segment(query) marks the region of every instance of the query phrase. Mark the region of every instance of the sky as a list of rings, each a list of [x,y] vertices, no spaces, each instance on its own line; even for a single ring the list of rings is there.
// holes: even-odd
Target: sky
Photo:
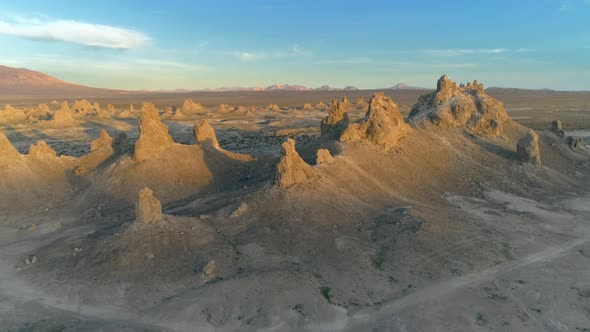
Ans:
[[[235,1],[149,1],[78,1],[42,0],[12,1],[0,0],[0,64],[37,70],[67,81],[98,87],[128,89],[195,89],[234,86],[267,86],[273,84],[298,84],[314,87],[325,85],[340,87],[352,85],[362,88],[384,88],[403,82],[411,86],[434,87],[442,73],[459,82],[478,80],[488,86],[569,90],[590,90],[590,0],[402,1],[263,0]]]

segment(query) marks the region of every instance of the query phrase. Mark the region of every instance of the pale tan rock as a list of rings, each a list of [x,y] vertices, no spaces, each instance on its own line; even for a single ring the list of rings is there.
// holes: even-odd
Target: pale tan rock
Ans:
[[[316,109],[320,110],[324,110],[328,109],[328,107],[324,102],[320,102],[316,105]]]
[[[297,152],[295,148],[295,142],[293,139],[289,138],[286,142],[282,143],[282,156],[276,168],[276,173],[275,184],[281,187],[287,188],[299,183],[303,183],[317,176],[316,170],[302,159]]]
[[[360,108],[368,107],[367,106],[368,104],[363,96],[361,96],[357,98],[356,102],[356,106]]]
[[[306,110],[314,110],[314,108],[311,104],[307,103],[306,102],[303,106],[303,109]]]
[[[334,99],[328,112],[328,116],[322,120],[321,125],[320,123],[321,135],[323,137],[332,138],[338,140],[342,134],[349,124],[349,118],[344,106],[342,103]]]
[[[70,110],[70,107],[68,102],[67,101],[63,101],[61,104],[60,109],[65,110]]]
[[[278,112],[280,111],[280,107],[276,104],[269,104],[266,109],[268,111]]]
[[[400,139],[406,136],[411,132],[411,128],[404,120],[397,106],[392,99],[381,93],[374,94],[369,103],[369,107],[364,120],[359,123],[350,124],[342,134],[340,138],[342,142],[351,140],[364,139],[373,143],[381,147],[386,150],[390,150],[395,147]]]
[[[237,218],[244,214],[248,209],[249,208],[247,204],[248,203],[243,202],[238,208],[231,213],[230,218]]]
[[[202,113],[206,113],[206,109],[199,103],[194,102],[192,99],[185,99],[182,106],[180,110],[182,115],[189,115]]]
[[[12,144],[2,130],[0,130],[0,160],[11,161],[9,160],[14,160],[21,157],[21,155]]]
[[[91,142],[91,148],[90,146],[91,151],[93,151],[101,149],[112,149],[112,146],[113,140],[106,130],[103,129],[99,137]]]
[[[61,108],[63,109],[58,110],[53,114],[52,118],[52,122],[53,124],[62,125],[73,125],[77,124],[77,121],[73,118],[73,113],[69,108],[65,109]]]
[[[7,104],[1,112],[0,110],[0,122],[18,122],[26,120],[27,116],[26,115],[23,111],[19,109],[15,109],[15,108],[8,104]]]
[[[138,199],[136,203],[135,209],[136,213],[136,222],[144,223],[149,224],[160,222],[163,218],[160,201],[155,197],[153,192],[150,188],[146,187],[138,192]]]
[[[140,161],[145,160],[157,155],[174,144],[174,142],[168,131],[167,126],[161,122],[158,111],[152,103],[145,103],[142,107],[139,123],[139,130],[140,134],[138,139],[135,144],[134,155],[134,161]]]
[[[216,135],[214,128],[204,119],[199,119],[193,128],[193,132],[195,136],[197,143],[206,147],[209,146],[219,149],[220,147]]]
[[[203,276],[209,276],[215,273],[216,269],[216,264],[214,260],[211,260],[203,267],[202,272]]]
[[[28,155],[33,158],[41,160],[53,159],[57,157],[57,155],[56,151],[51,148],[44,140],[41,140],[36,143],[30,146],[29,153]]]
[[[536,166],[541,166],[540,150],[538,144],[539,140],[539,136],[532,130],[530,130],[525,137],[521,138],[518,142],[516,151],[519,158],[522,162],[530,163]]]
[[[327,149],[320,149],[317,151],[317,155],[316,164],[321,164],[330,162],[334,160],[334,159],[329,150]]]
[[[78,165],[74,167],[73,172],[74,175],[79,177],[87,175],[89,171],[88,170],[86,167]]]
[[[437,82],[437,91],[421,96],[411,111],[408,119],[411,124],[418,125],[429,122],[438,126],[451,128],[464,127],[477,134],[484,135],[499,135],[503,133],[503,125],[510,120],[501,102],[485,93],[483,85],[476,81],[459,87],[444,74]]]

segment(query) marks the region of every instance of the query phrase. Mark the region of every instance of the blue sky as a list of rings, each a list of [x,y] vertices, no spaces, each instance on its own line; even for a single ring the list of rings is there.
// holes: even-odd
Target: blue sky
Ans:
[[[488,86],[590,90],[590,0],[458,1],[293,1],[106,1],[102,3],[86,1],[0,1],[0,64],[38,70],[65,80],[93,86],[132,89],[204,88],[226,86],[264,86],[276,83],[299,84],[315,87],[326,84],[337,86],[354,85],[360,88],[381,88],[404,82],[411,85],[433,87],[439,75],[447,74],[455,81],[479,80]]]

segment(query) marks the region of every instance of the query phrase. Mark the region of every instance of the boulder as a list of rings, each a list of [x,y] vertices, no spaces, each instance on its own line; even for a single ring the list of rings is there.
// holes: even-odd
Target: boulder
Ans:
[[[101,149],[112,149],[112,146],[113,140],[106,130],[103,129],[99,137],[91,142],[90,150],[93,151]]]
[[[320,127],[322,137],[332,138],[338,140],[342,134],[349,124],[349,118],[344,106],[342,103],[336,100],[332,100],[331,106],[328,112],[328,116],[322,120]]]
[[[138,162],[145,160],[157,155],[174,144],[174,142],[168,131],[167,126],[161,122],[158,110],[152,103],[144,103],[142,107],[139,123],[139,137],[135,144],[134,155],[134,160]]]
[[[204,119],[199,119],[193,128],[193,132],[195,136],[197,144],[207,147],[208,146],[218,149],[220,148],[216,135],[214,128]]]
[[[530,163],[536,166],[541,166],[540,152],[538,143],[539,141],[539,136],[533,130],[529,130],[526,136],[522,138],[518,141],[516,150],[519,160],[523,162]]]
[[[56,151],[51,148],[44,140],[41,140],[36,143],[30,146],[29,153],[28,155],[33,158],[36,159],[42,160],[53,159],[57,157],[57,155]]]
[[[317,155],[316,164],[321,164],[330,162],[334,160],[334,159],[329,150],[327,149],[320,149],[317,151]]]
[[[451,128],[464,127],[476,134],[483,135],[499,135],[503,133],[503,125],[510,120],[501,102],[485,93],[483,85],[476,80],[472,83],[459,86],[444,75],[437,81],[437,91],[421,96],[411,111],[408,119],[411,124],[418,125],[429,122],[441,127]]]
[[[289,138],[286,142],[282,143],[282,156],[276,168],[276,173],[275,184],[280,187],[287,188],[299,183],[303,183],[317,176],[316,170],[302,159],[297,152],[295,148],[295,142],[293,139]]]
[[[364,119],[359,123],[350,124],[342,134],[340,138],[341,142],[360,139],[364,139],[373,143],[381,147],[386,150],[390,150],[397,145],[399,140],[407,135],[411,132],[411,128],[404,120],[397,106],[390,97],[385,96],[383,93],[375,93],[372,97],[369,103],[369,107]]]
[[[138,195],[138,199],[136,203],[135,209],[136,215],[136,222],[144,223],[149,224],[155,223],[161,221],[163,218],[160,201],[153,194],[153,192],[150,188],[146,187],[139,191]]]
[[[202,271],[202,275],[205,276],[209,276],[215,273],[216,269],[216,264],[214,260],[210,260],[203,268]]]

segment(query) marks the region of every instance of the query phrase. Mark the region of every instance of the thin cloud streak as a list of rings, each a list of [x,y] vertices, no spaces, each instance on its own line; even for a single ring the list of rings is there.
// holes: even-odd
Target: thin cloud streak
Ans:
[[[135,49],[147,43],[151,38],[139,31],[111,26],[105,25],[82,22],[73,20],[51,20],[35,18],[29,18],[15,17],[12,21],[0,20],[0,34],[12,36],[25,39],[38,40],[57,41],[70,43],[99,48],[120,49]]]

